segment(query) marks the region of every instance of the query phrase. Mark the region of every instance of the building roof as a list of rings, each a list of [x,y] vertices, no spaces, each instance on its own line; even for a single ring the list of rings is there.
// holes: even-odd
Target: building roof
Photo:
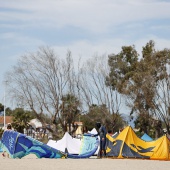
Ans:
[[[12,117],[13,116],[5,116],[5,122],[6,124],[11,123],[13,122]],[[0,116],[0,124],[4,124],[4,116]]]

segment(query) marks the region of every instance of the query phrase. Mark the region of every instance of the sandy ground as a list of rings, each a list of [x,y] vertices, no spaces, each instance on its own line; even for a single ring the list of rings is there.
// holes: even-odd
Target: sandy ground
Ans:
[[[87,159],[48,159],[44,158],[40,159],[38,158],[34,155],[29,155],[21,159],[16,159],[4,158],[2,157],[2,153],[0,153],[0,170],[80,170],[105,170],[109,169],[116,170],[170,170],[170,161],[163,161],[149,160],[145,160],[117,159],[112,159],[108,158],[100,159],[96,159],[96,157],[92,157]]]

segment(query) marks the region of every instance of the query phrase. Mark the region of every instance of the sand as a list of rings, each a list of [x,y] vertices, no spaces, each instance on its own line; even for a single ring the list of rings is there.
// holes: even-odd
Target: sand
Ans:
[[[114,170],[170,170],[170,161],[165,161],[149,160],[145,160],[125,159],[112,159],[108,158],[100,159],[96,159],[96,157],[92,157],[87,159],[50,159],[44,158],[40,159],[38,158],[34,155],[29,155],[21,159],[17,159],[3,158],[1,152],[0,155],[0,170],[80,170],[105,170],[109,169]]]

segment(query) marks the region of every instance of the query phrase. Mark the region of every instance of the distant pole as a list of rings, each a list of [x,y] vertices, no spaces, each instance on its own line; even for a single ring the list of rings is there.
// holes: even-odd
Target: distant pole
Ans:
[[[4,94],[4,129],[5,131],[6,119],[6,85],[7,81],[5,81],[5,85]]]

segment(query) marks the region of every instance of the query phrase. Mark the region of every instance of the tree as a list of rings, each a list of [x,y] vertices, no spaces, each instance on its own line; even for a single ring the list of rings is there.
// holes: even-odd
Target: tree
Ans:
[[[95,56],[91,59],[87,60],[87,62],[83,64],[82,68],[79,70],[78,81],[78,88],[80,92],[81,100],[87,111],[87,112],[88,113],[83,116],[83,120],[87,119],[86,120],[85,125],[90,129],[95,126],[97,119],[104,121],[103,123],[106,125],[109,123],[111,126],[111,117],[116,117],[115,115],[121,114],[120,113],[120,109],[122,105],[122,102],[121,97],[116,90],[113,90],[111,86],[107,85],[106,84],[106,77],[109,73],[109,68],[107,62],[107,58],[104,54],[103,56]],[[113,128],[115,127],[117,122],[113,123],[115,121],[112,121],[112,126],[114,126],[109,128]],[[109,120],[108,122],[104,119],[106,118]],[[91,120],[87,118],[91,116]],[[108,85],[111,82],[107,81]],[[91,121],[91,126],[90,124]]]
[[[113,91],[111,86],[107,86],[106,83],[106,77],[109,73],[109,69],[106,56],[94,56],[93,59],[89,59],[83,66],[80,71],[79,76],[79,88],[81,92],[81,98],[82,98],[85,105],[89,108],[94,104],[99,105],[106,105],[110,114],[118,113],[122,104],[121,97],[117,92],[118,91]],[[109,81],[108,84],[110,83]]]
[[[131,109],[131,114],[135,113],[144,115],[151,116],[161,121],[163,121],[166,125],[167,129],[169,129],[168,110],[169,104],[169,70],[167,69],[169,66],[169,50],[166,49],[161,51],[156,51],[154,47],[154,41],[149,41],[143,49],[142,54],[143,54],[142,58],[138,61],[138,55],[136,51],[133,47],[126,47],[122,48],[122,50],[119,54],[110,56],[109,61],[110,70],[110,74],[108,78],[112,83],[112,88],[117,88],[120,93],[126,96],[126,103]],[[161,104],[158,102],[161,100]]]
[[[12,115],[12,111],[10,107],[7,107],[5,110],[5,115],[7,116],[11,116]],[[4,105],[0,103],[0,113],[1,115],[4,111]]]
[[[88,113],[85,114],[81,116],[81,119],[83,123],[85,128],[84,130],[87,132],[88,130],[92,130],[96,125],[96,122],[102,122],[100,123],[104,124],[106,123],[106,119],[105,113],[101,111],[101,110],[105,109],[106,114],[109,114],[107,110],[105,106],[103,106],[99,106],[94,104],[90,106]],[[103,107],[103,109],[102,108],[100,107]]]
[[[123,46],[122,49],[122,51],[118,54],[117,55],[113,54],[109,55],[108,64],[110,68],[110,71],[109,76],[106,77],[106,83],[107,85],[112,87],[113,90],[117,90],[120,93],[126,93],[126,88],[128,88],[130,83],[128,80],[129,80],[134,73],[136,69],[136,64],[138,60],[138,56],[139,56],[134,46]]]
[[[61,59],[55,54],[53,50],[47,47],[47,48],[42,47],[35,53],[31,53],[23,56],[19,59],[17,64],[13,68],[12,70],[8,72],[6,78],[8,82],[8,93],[17,105],[24,108],[31,109],[39,120],[45,125],[45,120],[43,119],[43,115],[46,114],[50,115],[51,119],[51,124],[53,124],[53,129],[51,129],[54,136],[57,135],[57,124],[56,120],[60,113],[61,112],[62,98],[64,95],[74,90],[74,69],[71,57],[71,53],[68,52],[66,59]]]
[[[135,123],[135,127],[139,129],[139,135],[141,136],[145,133],[149,135],[151,137],[156,139],[161,136],[163,135],[163,129],[162,131],[163,126],[162,126],[163,124],[161,120],[158,120],[154,119],[152,115],[144,114],[139,114],[137,118],[134,123]]]
[[[107,108],[106,105],[102,105],[98,106],[96,105],[92,105],[89,110],[90,111],[82,116],[81,117],[82,121],[85,127],[84,131],[85,129],[86,133],[88,130],[92,130],[95,126],[97,121],[98,122],[100,122],[105,126],[107,130],[111,130],[113,132],[117,132],[126,125],[126,122],[125,122],[123,117],[119,114],[110,114],[110,113]]]
[[[149,41],[151,42],[147,43],[142,52],[143,56],[139,63],[144,68],[142,76],[145,81],[142,86],[143,95],[144,101],[144,107],[148,114],[152,115],[155,121],[154,122],[153,127],[157,127],[155,129],[155,136],[156,138],[161,136],[163,132],[162,127],[162,121],[163,121],[167,129],[168,133],[170,133],[169,128],[169,115],[168,108],[170,104],[169,99],[170,95],[169,90],[169,81],[170,81],[169,77],[170,71],[169,73],[170,50],[166,49],[159,51],[155,51],[155,46],[153,41]],[[141,73],[140,71],[139,74]]]
[[[24,109],[20,108],[16,108],[13,112],[13,120],[12,127],[17,131],[21,133],[24,133],[24,128],[26,128],[26,130],[29,126],[29,124],[30,120],[34,118],[33,114],[29,111],[25,111]]]
[[[80,116],[80,112],[79,108],[81,104],[79,100],[78,101],[77,97],[72,94],[67,94],[63,96],[61,100],[62,100],[60,116],[58,116],[59,121],[66,133],[67,129],[72,136],[73,134],[77,128],[74,123],[75,122],[77,121],[79,114]]]
[[[0,105],[0,112],[4,111],[4,106],[1,102]]]

